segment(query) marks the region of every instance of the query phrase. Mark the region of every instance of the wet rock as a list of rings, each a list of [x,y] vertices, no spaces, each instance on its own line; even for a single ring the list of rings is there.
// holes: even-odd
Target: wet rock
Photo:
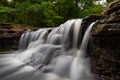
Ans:
[[[109,4],[103,12],[102,14],[104,18],[106,23],[120,23],[120,0],[115,0],[115,1]]]
[[[15,24],[5,23],[0,23],[0,51],[13,50],[17,49],[19,44],[19,40],[22,33],[27,29],[31,29],[34,27],[28,26]]]
[[[82,28],[81,29],[81,33],[79,34],[83,34],[82,35],[81,39],[83,37],[86,30],[91,23],[97,21],[95,20],[100,20],[102,17],[103,16],[95,15],[92,14],[83,19],[81,26]],[[80,42],[81,42],[81,41],[80,40]]]
[[[103,28],[98,30],[100,31],[97,31],[93,32],[92,36],[93,38],[93,42],[92,46],[93,50],[91,51],[93,51],[91,55],[92,57],[91,56],[92,60],[92,67],[94,72],[97,76],[97,78],[96,76],[97,80],[119,80],[120,78],[120,67],[119,69],[120,63],[120,56],[119,58],[120,54],[120,24],[116,24],[117,23],[113,24],[102,24],[96,27],[97,29],[97,27],[101,27]]]
[[[113,46],[113,43],[118,42],[115,37],[110,37],[112,38],[108,37],[109,38],[105,37],[102,36],[102,38],[98,37],[100,38],[96,37],[98,38],[94,38],[94,42],[92,46],[94,46],[91,48],[93,48],[91,56],[91,64],[93,72],[97,75],[96,78],[96,80],[109,80],[107,79],[112,80],[119,80],[120,78],[120,67],[119,69],[120,63],[120,57],[119,59],[120,54],[119,51],[120,53],[119,49],[120,51],[120,46],[118,46],[119,44],[119,42],[117,46],[114,44]],[[107,41],[108,39],[108,43]],[[108,44],[109,43],[111,44]],[[102,78],[103,77],[105,78]]]
[[[119,69],[120,63],[120,0],[115,0],[117,1],[112,2],[106,9],[102,14],[103,15],[103,19],[99,20],[99,23],[93,28],[92,35],[93,44],[92,42],[91,62],[91,66],[93,71],[96,75],[96,80],[120,80],[120,67]]]
[[[10,24],[8,23],[3,23],[5,24],[1,23],[0,24],[0,29],[11,29],[12,28]],[[4,26],[4,27],[3,28],[3,26]]]

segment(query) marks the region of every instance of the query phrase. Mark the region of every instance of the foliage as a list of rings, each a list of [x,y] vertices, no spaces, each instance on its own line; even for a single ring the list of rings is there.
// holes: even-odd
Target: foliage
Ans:
[[[0,22],[8,22],[13,23],[24,24],[36,26],[41,27],[52,27],[57,26],[69,19],[76,18],[83,18],[89,15],[90,14],[100,14],[103,8],[101,5],[96,5],[92,2],[96,0],[13,0],[10,2],[9,2],[6,0],[1,0],[0,3]]]
[[[100,15],[100,14],[103,10],[103,6],[101,5],[97,5],[94,7],[88,7],[87,9],[83,10],[81,10],[80,17],[84,18],[85,17],[91,14],[93,14]]]
[[[107,0],[108,4],[109,3],[113,1],[115,0]]]
[[[55,8],[54,9],[58,15],[63,17],[65,21],[72,18],[78,18],[80,13],[79,11],[81,10],[78,8],[79,7],[75,5],[74,0],[58,0],[55,5]]]
[[[0,21],[3,22],[10,22],[12,19],[11,20],[12,16],[13,11],[14,13],[14,9],[7,7],[0,6]],[[11,16],[11,17],[10,17],[10,16]]]
[[[47,8],[46,10],[46,7],[41,4],[41,5],[36,4],[22,3],[22,6],[21,4],[16,6],[17,8],[18,9],[14,12],[17,12],[15,17],[16,21],[15,19],[16,23],[20,23],[19,22],[23,24],[27,24],[26,23],[29,25],[40,26],[49,26],[45,24],[49,23],[49,21],[50,17],[49,19],[50,15],[49,16],[50,12]],[[50,26],[52,26],[51,24]],[[22,17],[23,16],[25,17]]]

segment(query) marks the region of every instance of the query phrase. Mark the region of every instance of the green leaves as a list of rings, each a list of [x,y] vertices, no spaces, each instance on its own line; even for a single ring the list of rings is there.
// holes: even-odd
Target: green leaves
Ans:
[[[113,1],[115,0],[107,0],[108,4],[109,3]]]
[[[7,12],[8,13],[14,10],[14,9],[8,7],[0,6],[0,12],[2,13],[3,12]]]
[[[53,27],[58,26],[62,23],[69,19],[78,18],[83,18],[89,15],[90,14],[100,14],[103,8],[101,5],[93,5],[95,4],[92,2],[96,0],[14,0],[11,2],[5,2],[8,0],[1,0],[0,3],[0,22],[8,22],[13,23],[24,24],[36,26],[41,27]]]

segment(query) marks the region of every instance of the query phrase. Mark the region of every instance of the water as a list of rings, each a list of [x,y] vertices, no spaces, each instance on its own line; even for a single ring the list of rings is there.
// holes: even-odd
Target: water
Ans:
[[[69,20],[63,24],[62,24],[58,27],[50,29],[40,29],[36,31],[31,31],[29,30],[23,33],[21,36],[20,42],[19,49],[18,51],[11,52],[11,54],[0,55],[0,80],[94,80],[94,76],[91,70],[90,65],[90,57],[86,57],[87,47],[90,35],[90,32],[92,28],[95,23],[92,23],[88,28],[84,35],[83,39],[80,37],[82,36],[81,33],[82,29],[81,27],[82,19],[71,19],[73,20]]]
[[[77,55],[73,61],[71,67],[71,79],[74,80],[93,80],[94,79],[94,75],[92,73],[90,69],[89,58],[87,57],[86,56],[87,45],[89,40],[90,34],[90,32],[92,28],[95,23],[95,22],[90,25],[85,33],[83,38],[82,41],[80,48],[77,53]]]
[[[21,36],[20,40],[19,49],[26,49],[31,42],[38,40],[39,35],[43,32],[43,29],[40,29],[36,31],[32,31],[28,30],[24,32]]]

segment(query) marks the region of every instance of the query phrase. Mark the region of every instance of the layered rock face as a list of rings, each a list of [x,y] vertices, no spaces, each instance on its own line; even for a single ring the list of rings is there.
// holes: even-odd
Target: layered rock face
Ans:
[[[93,71],[96,75],[97,80],[119,80],[120,78],[120,67],[119,69],[120,63],[120,24],[116,23],[112,23],[114,24],[103,24],[99,25],[99,27],[103,27],[103,28],[100,32],[94,33],[92,34],[93,38],[92,51],[91,57],[92,61],[92,65]]]
[[[30,27],[23,25],[12,24],[6,23],[0,23],[0,51],[13,50],[14,48],[14,50],[18,48],[19,41],[20,37],[24,30],[28,29],[32,29],[33,27],[28,26]]]
[[[96,80],[120,80],[120,0],[118,0],[113,2],[104,10],[104,12],[102,14],[102,19],[99,20],[97,25],[93,28],[92,35],[92,44],[91,61],[91,66],[93,71],[96,75]]]
[[[115,1],[108,5],[105,10],[104,10],[102,14],[106,23],[120,23],[120,0],[115,0]]]

